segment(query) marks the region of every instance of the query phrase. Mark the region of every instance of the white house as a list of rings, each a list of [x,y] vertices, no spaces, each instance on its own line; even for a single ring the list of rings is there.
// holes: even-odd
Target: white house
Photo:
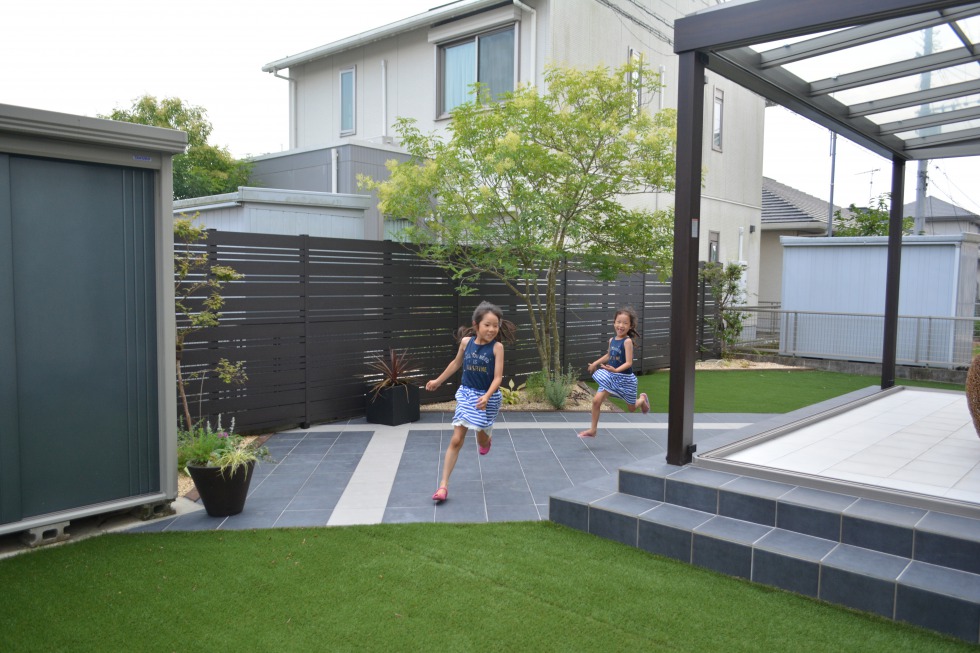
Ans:
[[[660,72],[665,87],[653,97],[641,99],[649,111],[676,106],[676,58],[673,52],[673,22],[681,16],[722,3],[712,0],[601,2],[594,0],[458,0],[406,19],[266,64],[262,69],[283,79],[290,88],[290,151],[256,158],[252,183],[259,185],[356,194],[356,173],[384,176],[383,161],[398,152],[393,125],[398,117],[414,118],[423,132],[446,130],[453,107],[465,100],[468,85],[479,80],[495,91],[506,91],[525,83],[542,84],[545,65],[556,64],[586,69],[601,65],[616,67],[631,57],[642,57],[651,70]],[[764,100],[712,72],[705,78],[705,133],[711,135],[703,145],[706,173],[702,207],[701,260],[745,261],[748,302],[756,301],[759,281],[758,263]],[[375,208],[366,218],[365,238],[384,238],[384,230]],[[673,197],[652,195],[630,199],[658,208],[672,204]]]

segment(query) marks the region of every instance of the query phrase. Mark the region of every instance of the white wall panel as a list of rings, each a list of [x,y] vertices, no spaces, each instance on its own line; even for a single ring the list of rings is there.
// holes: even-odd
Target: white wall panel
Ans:
[[[782,295],[783,318],[780,347],[782,353],[790,355],[876,361],[881,359],[884,301],[887,270],[887,238],[798,238],[784,237]],[[972,321],[947,319],[973,316],[973,303],[964,299],[973,296],[976,286],[978,236],[963,234],[958,236],[913,236],[904,238],[901,256],[897,361],[904,364],[957,365],[969,362],[972,338]]]

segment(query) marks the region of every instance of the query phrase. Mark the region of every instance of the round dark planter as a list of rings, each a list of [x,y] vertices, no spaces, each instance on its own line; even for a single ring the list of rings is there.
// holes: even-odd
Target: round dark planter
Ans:
[[[246,464],[245,468],[240,468],[233,474],[227,472],[222,476],[220,468],[187,465],[187,468],[198,492],[208,515],[215,517],[224,517],[239,514],[243,510],[254,469],[255,461]]]

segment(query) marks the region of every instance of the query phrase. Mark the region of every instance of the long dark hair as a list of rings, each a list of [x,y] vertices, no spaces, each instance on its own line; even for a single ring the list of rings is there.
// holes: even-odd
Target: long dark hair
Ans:
[[[487,313],[492,313],[498,318],[499,328],[495,340],[500,341],[515,342],[517,328],[514,323],[504,319],[501,309],[497,306],[487,301],[483,301],[477,306],[472,315],[472,320],[470,326],[463,326],[458,329],[456,335],[457,342],[465,337],[477,335],[474,325],[478,324]]]
[[[637,330],[638,324],[638,317],[634,309],[630,306],[623,306],[618,309],[614,315],[614,320],[621,314],[626,315],[630,320],[630,326],[627,332],[627,336],[635,342],[641,338]]]

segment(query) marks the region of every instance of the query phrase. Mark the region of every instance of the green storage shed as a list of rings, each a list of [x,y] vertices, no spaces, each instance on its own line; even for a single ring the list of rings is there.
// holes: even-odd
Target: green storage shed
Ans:
[[[132,508],[165,506],[176,497],[176,419],[173,298],[172,155],[183,152],[187,141],[183,132],[0,104],[0,535],[22,531],[35,543],[64,538],[71,520]]]

